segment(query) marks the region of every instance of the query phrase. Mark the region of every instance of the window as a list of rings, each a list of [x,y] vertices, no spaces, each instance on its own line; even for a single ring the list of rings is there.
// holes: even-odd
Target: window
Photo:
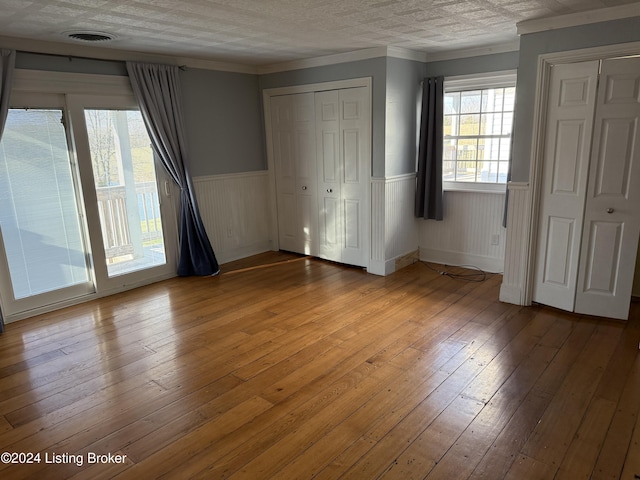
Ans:
[[[493,189],[497,187],[503,190],[506,183],[509,166],[515,95],[515,75],[509,74],[495,77],[481,79],[476,77],[459,80],[445,80],[443,146],[443,178],[445,189],[465,188],[470,186],[474,189]]]

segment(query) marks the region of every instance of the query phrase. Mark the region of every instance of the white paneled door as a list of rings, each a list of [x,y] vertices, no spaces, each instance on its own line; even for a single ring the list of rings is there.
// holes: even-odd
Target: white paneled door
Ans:
[[[278,219],[279,244],[282,249],[310,255],[317,255],[317,219],[316,206],[317,184],[316,180],[315,105],[313,92],[300,94],[279,96],[271,98],[271,111],[272,141],[275,161]]]
[[[369,191],[371,156],[371,120],[370,91],[367,86],[271,97],[271,136],[274,159],[280,248],[357,266],[368,266],[369,238]]]
[[[635,259],[640,229],[640,58],[604,60],[602,64],[594,128],[594,133],[584,222],[575,308],[576,312],[623,319],[627,319],[635,266]]]
[[[342,216],[340,228],[342,236],[341,262],[352,265],[367,266],[367,260],[368,244],[370,239],[369,228],[370,215],[368,206],[371,163],[371,147],[370,120],[371,116],[368,88],[361,87],[356,89],[341,90],[339,95],[340,107],[341,177],[341,212]]]
[[[340,101],[338,90],[315,93],[316,101],[316,115],[317,161],[319,201],[318,206],[319,234],[319,257],[341,262],[343,237],[341,228],[342,224],[341,199],[342,173],[343,169],[341,155]]]
[[[626,319],[628,314],[640,226],[640,181],[636,143],[640,110],[640,59],[618,59],[601,62],[595,61],[554,66],[551,71],[547,109],[542,191],[540,195],[540,211],[533,301],[570,311]]]
[[[540,197],[540,219],[538,240],[537,264],[533,300],[540,303],[571,311],[574,305],[582,227],[587,184],[589,158],[598,75],[599,61],[578,64],[556,65],[551,70],[547,116],[542,191]]]

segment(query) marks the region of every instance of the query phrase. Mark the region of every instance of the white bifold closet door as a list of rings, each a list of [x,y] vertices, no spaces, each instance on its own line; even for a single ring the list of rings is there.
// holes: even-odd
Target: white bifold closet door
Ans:
[[[317,235],[317,200],[315,122],[315,102],[313,93],[278,96],[271,99],[272,141],[275,161],[277,198],[279,243],[281,249],[314,256],[318,256]]]
[[[551,72],[546,123],[545,153],[533,301],[580,313],[623,319],[628,316],[640,227],[640,172],[638,142],[640,110],[640,58],[622,58],[554,66]]]
[[[280,248],[353,265],[368,266],[369,239],[369,190],[371,155],[371,117],[369,88],[364,87],[271,97],[272,142],[275,162],[279,236]]]

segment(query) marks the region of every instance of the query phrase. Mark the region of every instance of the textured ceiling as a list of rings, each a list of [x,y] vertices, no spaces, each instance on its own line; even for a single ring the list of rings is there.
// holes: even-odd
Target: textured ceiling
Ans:
[[[0,0],[0,35],[58,42],[72,42],[63,34],[75,30],[108,32],[116,35],[116,39],[100,47],[176,55],[253,65],[262,65],[383,46],[400,47],[430,53],[439,53],[475,47],[489,46],[516,40],[516,23],[526,20],[631,4],[633,0],[37,0],[36,0]]]

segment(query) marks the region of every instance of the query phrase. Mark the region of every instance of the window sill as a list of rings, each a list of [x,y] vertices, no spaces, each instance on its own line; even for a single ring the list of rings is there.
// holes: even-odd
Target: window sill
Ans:
[[[443,191],[467,192],[478,193],[505,194],[507,189],[506,184],[480,183],[454,182],[443,181]]]

